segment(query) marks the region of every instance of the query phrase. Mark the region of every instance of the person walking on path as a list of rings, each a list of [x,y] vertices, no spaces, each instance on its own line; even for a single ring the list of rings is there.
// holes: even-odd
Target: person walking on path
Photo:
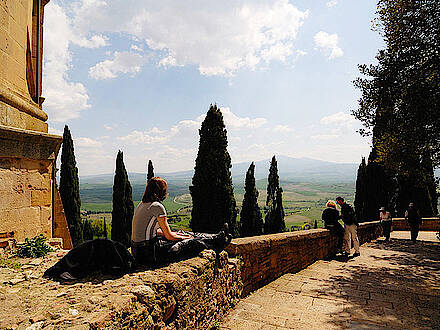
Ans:
[[[405,218],[409,225],[411,229],[411,241],[416,242],[419,230],[419,227],[421,223],[421,217],[419,211],[414,207],[414,203],[410,202],[409,205],[408,210],[406,210],[405,214]]]
[[[385,237],[385,242],[388,242],[390,238],[391,227],[392,225],[392,220],[391,213],[387,211],[386,211],[385,207],[381,207],[379,211],[380,211],[380,222],[382,226],[383,230],[383,234]]]
[[[352,257],[360,256],[360,251],[359,247],[360,245],[359,240],[357,234],[357,228],[358,224],[355,218],[355,213],[352,206],[345,202],[343,197],[338,196],[336,199],[337,204],[341,206],[341,218],[344,223],[345,231],[344,239],[345,241],[345,256],[349,256],[351,249],[351,241],[353,240],[355,252]]]
[[[337,236],[337,253],[342,253],[342,249],[345,230],[339,222],[340,217],[339,212],[336,208],[336,202],[329,199],[326,204],[326,208],[322,214],[322,219],[324,222],[324,228],[329,230],[331,235]]]

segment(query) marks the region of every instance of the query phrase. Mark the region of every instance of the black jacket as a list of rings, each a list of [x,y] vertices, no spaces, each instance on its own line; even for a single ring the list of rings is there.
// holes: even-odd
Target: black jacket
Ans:
[[[336,208],[329,207],[325,209],[322,214],[322,220],[324,221],[324,225],[325,227],[329,226],[333,226],[337,224],[340,217],[339,214],[338,210],[334,209]]]
[[[341,207],[341,218],[345,225],[352,225],[354,224],[358,225],[357,220],[356,222],[355,214],[354,210],[352,206],[344,202]]]

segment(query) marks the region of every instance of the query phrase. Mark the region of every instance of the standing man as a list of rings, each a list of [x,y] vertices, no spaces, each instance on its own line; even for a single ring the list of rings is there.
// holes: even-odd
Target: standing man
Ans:
[[[414,207],[414,203],[410,202],[409,205],[408,209],[405,213],[405,218],[410,226],[411,230],[411,241],[416,242],[419,230],[419,228],[421,221],[421,217],[419,211]]]
[[[381,207],[379,211],[380,211],[380,222],[382,226],[383,230],[383,235],[384,233],[385,238],[384,242],[388,242],[390,238],[390,234],[392,222],[391,212],[386,211],[385,207]]]
[[[336,199],[337,204],[341,206],[341,218],[344,223],[345,231],[345,237],[344,235],[345,243],[345,255],[348,256],[351,250],[351,241],[353,240],[355,252],[352,257],[360,256],[360,252],[359,248],[360,244],[357,234],[357,228],[358,224],[355,218],[355,213],[352,206],[345,202],[343,197],[338,196]]]

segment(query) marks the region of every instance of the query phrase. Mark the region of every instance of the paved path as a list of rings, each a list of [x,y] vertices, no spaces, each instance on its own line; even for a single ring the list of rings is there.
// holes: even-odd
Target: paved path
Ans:
[[[440,329],[440,243],[432,232],[421,232],[418,238],[423,240],[414,244],[409,239],[409,232],[393,232],[389,244],[380,239],[361,246],[361,256],[346,262],[334,260],[330,262],[320,261],[295,274],[287,274],[257,291],[238,303],[235,309],[225,318],[222,329],[347,329],[375,329],[379,328],[396,329]]]

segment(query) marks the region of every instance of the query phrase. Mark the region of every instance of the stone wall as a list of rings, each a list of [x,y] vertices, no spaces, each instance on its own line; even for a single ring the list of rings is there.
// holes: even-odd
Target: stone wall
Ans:
[[[25,237],[32,237],[41,233],[48,237],[52,237],[52,229],[51,206],[52,202],[51,181],[52,164],[50,161],[0,157],[0,232],[15,231],[15,238],[19,241],[23,241]]]
[[[420,230],[425,231],[440,231],[440,218],[422,218],[422,223],[420,227]],[[393,221],[392,230],[401,231],[406,231],[410,230],[410,228],[408,222],[403,218],[394,218]]]
[[[54,216],[53,227],[53,237],[62,239],[62,245],[63,249],[69,250],[73,248],[73,246],[71,238],[70,233],[65,215],[64,209],[60,195],[59,190],[57,184],[54,193],[55,195],[53,199]]]
[[[337,242],[335,237],[331,236],[328,230],[322,229],[314,229],[310,230],[267,235],[234,239],[228,247],[227,250],[230,256],[235,256],[243,260],[242,275],[242,279],[244,287],[243,292],[243,296],[269,283],[285,273],[296,272],[305,268],[316,261],[325,258],[331,253],[335,252]],[[358,234],[361,244],[372,240],[380,236],[382,232],[378,222],[361,223],[358,229]]]
[[[139,284],[129,287],[129,302],[122,308],[93,317],[90,321],[92,328],[109,328],[113,329],[130,328],[157,329],[166,327],[168,329],[210,329],[233,307],[240,297],[242,289],[240,274],[240,262],[236,259],[228,259],[227,254],[222,252],[217,260],[213,251],[203,251],[199,257],[172,264],[163,268],[124,276],[138,279]]]

